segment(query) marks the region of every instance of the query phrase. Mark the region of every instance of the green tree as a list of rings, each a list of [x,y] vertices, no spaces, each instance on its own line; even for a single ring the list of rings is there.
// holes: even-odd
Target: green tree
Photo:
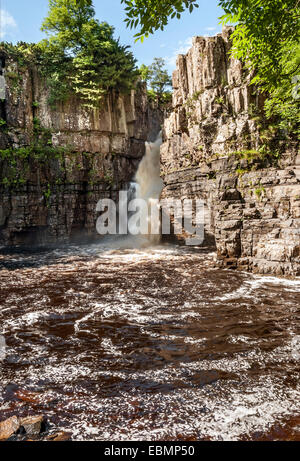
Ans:
[[[162,102],[168,102],[171,96],[171,92],[167,89],[172,85],[172,80],[165,66],[165,60],[162,58],[154,58],[153,63],[149,66],[142,65],[140,69],[140,74],[143,81],[147,82],[150,88],[149,96]]]
[[[50,42],[54,43],[62,48],[66,52],[75,53],[90,45],[90,40],[98,25],[96,20],[94,18],[95,12],[93,7],[92,0],[49,0],[49,13],[42,23],[41,30],[50,35]]]
[[[299,100],[295,95],[295,77],[300,73],[300,47],[299,43],[300,21],[300,0],[248,0],[239,1],[235,0],[228,1],[222,0],[220,3],[225,13],[221,19],[224,25],[229,23],[237,25],[232,35],[233,43],[231,53],[234,57],[243,61],[249,69],[255,71],[254,84],[258,85],[261,90],[267,92],[269,96],[266,103],[266,115],[270,118],[277,115],[280,119],[280,125],[287,132],[296,132],[299,128],[300,119]]]
[[[49,81],[52,92],[52,102],[63,99],[63,95],[66,96],[68,88],[81,97],[84,104],[91,107],[97,106],[105,93],[111,89],[116,89],[120,91],[127,91],[134,86],[138,73],[136,66],[136,61],[127,46],[122,46],[118,40],[114,39],[114,28],[105,22],[100,23],[96,18],[92,0],[49,0],[49,13],[42,25],[42,30],[48,34],[48,39],[42,41],[39,45],[44,59],[44,68],[51,71]]]
[[[140,72],[141,79],[142,81],[147,83],[148,84],[151,78],[151,74],[150,67],[145,65],[146,64],[142,64],[139,70]]]

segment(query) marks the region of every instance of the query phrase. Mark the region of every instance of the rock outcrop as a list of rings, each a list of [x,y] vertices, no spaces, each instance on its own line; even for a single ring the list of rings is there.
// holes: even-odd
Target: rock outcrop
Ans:
[[[165,183],[164,198],[198,198],[203,200],[206,208],[206,232],[204,245],[214,244],[217,250],[218,262],[221,266],[251,270],[255,272],[300,276],[300,157],[297,144],[288,139],[274,135],[273,128],[263,118],[264,97],[250,83],[252,76],[245,70],[240,62],[229,57],[231,28],[227,28],[215,37],[195,37],[192,47],[186,56],[180,55],[177,62],[177,68],[173,75],[173,111],[164,126],[164,143],[162,147],[161,162],[162,175]]]
[[[3,125],[0,129],[0,244],[10,245],[21,244],[44,244],[64,242],[77,237],[81,239],[85,236],[97,237],[95,223],[97,218],[96,205],[101,198],[115,198],[119,190],[127,186],[134,176],[139,162],[145,151],[145,141],[158,130],[163,119],[160,111],[149,105],[145,87],[141,86],[127,95],[110,93],[98,110],[86,110],[75,97],[53,109],[48,105],[49,91],[46,83],[36,68],[21,67],[19,63],[7,57],[2,62],[3,74],[6,84],[6,99],[1,102],[1,118]],[[30,155],[25,154],[36,138],[44,142],[46,149],[44,154],[40,144],[32,148]],[[14,149],[23,148],[18,157],[10,157],[4,150],[9,148]]]
[[[21,417],[13,416],[6,420],[0,422],[0,442],[7,441],[31,441],[29,442],[38,441],[67,441],[71,440],[72,434],[67,432],[57,431],[47,420],[44,416],[40,415],[35,416]]]

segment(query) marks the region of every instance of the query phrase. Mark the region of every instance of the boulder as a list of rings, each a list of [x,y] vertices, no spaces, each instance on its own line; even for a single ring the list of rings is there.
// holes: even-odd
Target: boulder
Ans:
[[[20,426],[20,422],[18,417],[14,416],[4,421],[0,422],[0,441],[4,441],[8,439],[15,433],[19,430]]]

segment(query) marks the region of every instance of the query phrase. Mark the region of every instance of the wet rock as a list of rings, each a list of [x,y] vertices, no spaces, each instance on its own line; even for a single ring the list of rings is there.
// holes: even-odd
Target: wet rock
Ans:
[[[59,442],[66,441],[70,441],[72,437],[72,434],[67,432],[63,432],[63,431],[51,435],[46,438],[47,441]]]
[[[20,422],[18,418],[19,417],[14,416],[2,422],[0,422],[0,441],[4,441],[8,439],[15,433],[19,430],[20,426]]]
[[[45,430],[45,420],[44,416],[29,416],[31,417],[23,418],[20,421],[21,428],[22,427],[27,435],[30,436],[38,435],[39,434]]]
[[[23,418],[18,418],[16,415],[0,423],[0,441],[4,441],[8,440],[12,441],[39,440],[42,434],[46,431],[47,427],[46,420],[44,416],[39,415],[37,416],[31,416]]]

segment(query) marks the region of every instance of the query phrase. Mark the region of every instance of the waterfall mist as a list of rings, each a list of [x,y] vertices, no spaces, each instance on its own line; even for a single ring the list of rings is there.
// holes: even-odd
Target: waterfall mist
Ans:
[[[161,215],[159,201],[164,184],[160,176],[160,147],[162,143],[162,135],[160,132],[155,142],[145,142],[146,152],[139,165],[133,181],[129,183],[126,193],[120,192],[117,210],[117,221],[116,225],[117,235],[107,235],[102,243],[112,249],[118,249],[122,248],[135,249],[145,248],[154,245],[158,245],[161,240]],[[126,228],[128,233],[125,238]],[[113,216],[107,219],[113,220]]]

